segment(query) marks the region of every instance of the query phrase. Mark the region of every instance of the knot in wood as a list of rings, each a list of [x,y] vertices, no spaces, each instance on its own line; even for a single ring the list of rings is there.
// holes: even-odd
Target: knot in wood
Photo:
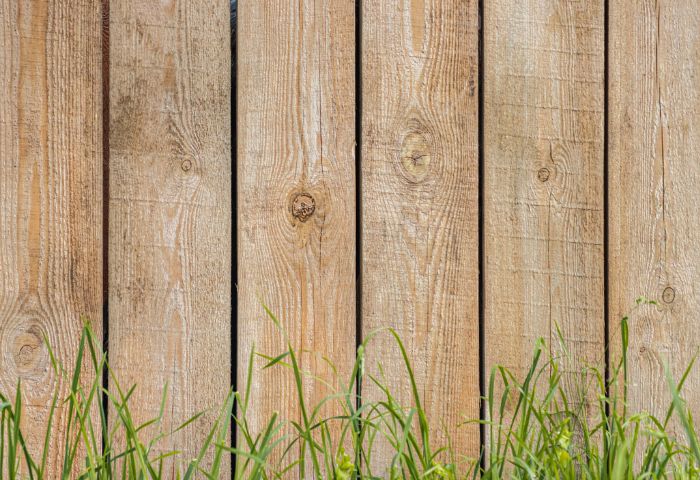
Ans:
[[[430,142],[426,135],[419,131],[411,131],[404,137],[401,149],[400,158],[404,174],[409,181],[416,183],[423,181],[426,177],[428,173],[431,160],[431,149]]]
[[[16,366],[22,371],[26,371],[31,370],[34,366],[38,364],[42,351],[41,347],[43,343],[42,338],[33,326],[16,337],[14,341],[15,349],[14,359]]]
[[[292,201],[291,210],[293,216],[303,223],[307,221],[315,212],[315,200],[310,194],[302,192],[295,195]]]
[[[676,294],[675,290],[671,287],[666,287],[663,291],[662,295],[662,299],[665,303],[669,304],[673,302],[675,299]]]
[[[181,168],[183,171],[188,172],[192,167],[192,162],[189,160],[184,160],[181,164]]]
[[[550,171],[548,168],[544,167],[538,170],[537,176],[539,180],[539,181],[543,182],[543,183],[548,181],[550,177]]]
[[[17,363],[22,366],[30,364],[35,352],[37,347],[33,345],[22,345],[19,350],[17,357]]]

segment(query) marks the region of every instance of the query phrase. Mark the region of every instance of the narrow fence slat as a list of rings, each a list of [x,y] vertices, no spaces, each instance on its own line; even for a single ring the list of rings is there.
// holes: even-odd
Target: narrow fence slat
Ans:
[[[579,393],[580,376],[574,375],[587,365],[605,368],[604,269],[604,50],[604,1],[578,2],[556,0],[522,3],[498,0],[485,3],[484,26],[484,120],[484,314],[486,375],[496,364],[510,367],[520,379],[529,369],[536,340],[542,336],[559,358],[562,370],[572,373],[563,379],[572,402],[590,406],[590,397],[584,400]],[[561,347],[560,332],[569,354]]]
[[[620,359],[619,319],[632,309],[636,298],[643,295],[658,301],[658,305],[642,307],[629,317],[629,411],[645,411],[663,417],[670,401],[665,375],[666,363],[677,381],[697,351],[700,339],[696,318],[700,305],[698,258],[700,249],[700,133],[697,128],[700,103],[698,80],[700,73],[700,15],[695,1],[685,0],[651,2],[642,7],[639,3],[626,0],[610,4],[609,166],[610,278],[610,345],[615,348],[612,360]],[[700,376],[696,367],[683,388],[683,394],[697,419],[700,412]]]
[[[158,444],[162,450],[183,450],[183,458],[194,458],[230,386],[231,198],[230,62],[229,5],[226,0],[176,0],[168,2],[121,1],[110,2],[110,99],[109,290],[109,352],[111,364],[122,386],[138,385],[130,404],[137,424],[157,415],[163,388],[168,387],[168,410],[164,427],[167,431],[201,410],[210,409],[203,419]]]
[[[262,354],[276,355],[286,348],[283,337],[263,310],[262,302],[279,318],[294,348],[305,350],[300,361],[304,369],[335,383],[324,356],[337,366],[344,387],[353,365],[355,345],[355,142],[354,2],[346,0],[319,0],[315,2],[274,2],[240,2],[238,13],[238,197],[238,385],[245,385],[247,360],[253,346]],[[289,420],[301,420],[292,371],[279,367],[254,371],[249,422],[254,432],[261,429],[275,410]],[[332,391],[318,382],[305,378],[306,405],[312,405]]]
[[[479,417],[478,208],[478,1],[451,0],[403,2],[369,0],[362,3],[362,224],[362,332],[365,336],[378,327],[394,327],[405,342],[437,445],[445,445],[447,432],[458,455],[477,455],[479,446],[478,426],[456,427],[466,418]],[[384,333],[368,348],[367,371],[378,376],[377,362],[381,362],[388,385],[403,404],[411,405],[409,382],[401,355],[392,338]],[[381,447],[373,455],[381,475],[391,462],[391,449]],[[382,395],[367,379],[363,394],[376,399]]]
[[[0,5],[0,191],[0,365],[0,392],[13,396],[18,380],[22,381],[24,434],[33,453],[38,456],[42,450],[52,396],[59,380],[53,371],[44,336],[67,369],[73,369],[82,325],[81,316],[88,316],[99,335],[102,327],[102,174],[101,15],[99,2],[75,2],[71,0],[1,0]],[[54,421],[50,444],[48,478],[59,478],[62,467],[63,439],[66,426],[65,409],[61,407]]]

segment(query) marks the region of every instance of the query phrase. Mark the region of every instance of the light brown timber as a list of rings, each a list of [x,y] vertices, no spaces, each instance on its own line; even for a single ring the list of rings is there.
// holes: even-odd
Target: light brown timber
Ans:
[[[231,347],[231,160],[229,3],[225,0],[168,0],[160,2],[115,1],[110,5],[109,240],[109,360],[124,390],[137,383],[137,389],[130,403],[137,424],[157,416],[164,387],[168,389],[168,407],[163,428],[168,431],[199,411],[209,409],[204,418],[158,444],[162,450],[182,450],[184,459],[194,457],[228,391]]]
[[[698,350],[700,338],[696,320],[700,305],[698,254],[700,250],[700,132],[700,92],[698,85],[700,70],[700,12],[696,1],[686,0],[633,2],[624,0],[610,3],[609,167],[610,227],[609,280],[610,338],[614,361],[620,357],[620,318],[631,311],[637,297],[645,296],[659,303],[634,310],[629,319],[629,360],[628,407],[630,411],[646,411],[663,418],[671,400],[664,371],[666,363],[677,381]],[[683,388],[683,395],[695,416],[700,412],[700,376],[695,368]]]
[[[479,417],[478,210],[478,6],[475,0],[370,0],[362,3],[362,147],[361,154],[362,230],[362,335],[381,327],[394,327],[402,338],[412,361],[421,399],[430,421],[435,445],[444,445],[448,433],[456,452],[477,456],[479,445],[478,428],[474,425],[457,427],[466,418]],[[377,363],[382,361],[386,382],[403,404],[412,405],[408,376],[400,352],[392,338],[385,332],[369,346],[366,370],[377,376]],[[378,468],[383,469],[390,463],[391,449],[385,444],[374,456]],[[376,400],[382,394],[366,380],[362,394]]]
[[[0,5],[0,353],[0,392],[12,397],[20,380],[23,394],[23,432],[33,453],[42,451],[52,397],[59,386],[61,398],[66,395],[66,384],[54,373],[44,339],[48,340],[57,357],[68,370],[73,369],[84,316],[90,319],[99,337],[102,330],[102,136],[101,6],[99,2],[63,0],[1,0]],[[59,478],[62,469],[63,438],[66,427],[66,409],[59,405],[50,435],[47,478]]]
[[[293,348],[306,351],[301,356],[301,368],[345,388],[354,361],[355,339],[355,48],[355,3],[347,0],[320,0],[313,2],[273,1],[239,3],[238,14],[238,323],[239,386],[245,385],[247,364],[251,349],[274,357],[286,348],[282,334],[265,314],[263,303],[279,318]],[[273,411],[280,411],[282,419],[301,420],[293,374],[281,366],[254,373],[249,421],[254,432],[264,427]],[[307,377],[304,386],[308,409],[334,390]],[[337,366],[340,379],[334,379],[324,356]]]
[[[605,85],[604,2],[600,0],[580,2],[561,0],[515,2],[497,0],[485,2],[484,27],[484,297],[485,375],[496,365],[508,366],[521,380],[530,366],[537,338],[543,338],[558,360],[564,375],[562,379],[571,403],[584,409],[597,399],[586,397],[595,385],[577,375],[587,366],[597,366],[603,373],[605,364],[604,269],[604,106]]]

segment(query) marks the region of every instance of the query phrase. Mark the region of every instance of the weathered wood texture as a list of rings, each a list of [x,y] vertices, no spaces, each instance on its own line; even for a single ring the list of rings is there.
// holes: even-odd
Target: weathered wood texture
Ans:
[[[52,395],[60,381],[53,372],[43,338],[45,334],[60,359],[69,369],[73,367],[83,315],[90,317],[96,330],[101,333],[102,269],[102,167],[100,2],[63,0],[1,0],[0,5],[0,192],[0,376],[0,392],[11,394],[21,379],[25,405],[23,425],[27,439],[35,451],[41,448]],[[63,413],[59,410],[52,436],[48,477],[59,477],[65,423]]]
[[[519,377],[527,372],[537,338],[544,337],[567,371],[578,372],[586,365],[604,366],[604,171],[604,9],[602,0],[579,2],[556,0],[517,2],[499,0],[485,2],[484,30],[484,282],[485,374],[498,364],[511,368]],[[572,401],[583,401],[579,376],[564,376]],[[570,352],[567,357],[560,347],[557,325]]]
[[[355,235],[354,90],[354,2],[346,0],[321,0],[314,2],[277,1],[240,3],[238,14],[238,266],[238,333],[239,385],[244,385],[247,360],[253,345],[260,353],[276,355],[286,348],[281,334],[263,312],[262,301],[276,314],[289,335],[292,347],[309,351],[302,356],[302,368],[332,381],[331,372],[321,356],[329,358],[338,367],[344,386],[355,358]],[[280,367],[256,372],[253,379],[250,422],[254,430],[262,427],[274,410],[299,421],[298,403],[292,374]],[[330,393],[329,388],[307,379],[304,387],[310,405]]]
[[[476,426],[456,428],[465,415],[473,419],[479,415],[478,304],[478,49],[477,2],[459,0],[369,1],[362,4],[362,248],[362,334],[379,327],[392,326],[399,332],[414,363],[416,379],[438,443],[444,440],[443,424],[452,438],[455,449],[465,454],[476,454],[480,443]],[[377,363],[381,360],[389,386],[405,404],[410,404],[410,390],[405,367],[395,342],[386,334],[374,341],[367,360],[367,370],[377,375]],[[390,462],[389,451],[375,453],[374,459],[385,468]],[[363,393],[376,398],[380,393],[369,384]]]
[[[229,389],[230,347],[231,232],[230,71],[229,8],[227,0],[174,0],[157,3],[134,1],[111,2],[110,15],[110,183],[109,206],[109,352],[111,365],[123,385],[139,385],[131,404],[138,423],[157,414],[163,387],[168,383],[170,410],[165,426],[176,425],[197,412],[222,403]],[[182,449],[186,458],[192,458],[203,439],[209,422],[200,421],[161,444],[163,449]],[[205,417],[211,421],[215,410]]]
[[[358,312],[363,336],[379,327],[394,326],[405,341],[438,445],[447,429],[458,452],[475,455],[479,445],[477,426],[456,428],[463,418],[479,416],[479,293],[484,301],[485,372],[499,363],[523,374],[536,338],[545,337],[559,355],[557,325],[570,351],[563,367],[570,372],[604,362],[604,272],[607,267],[611,359],[619,357],[619,320],[642,294],[660,303],[639,308],[630,318],[629,409],[664,413],[669,401],[664,376],[665,361],[678,377],[700,345],[693,320],[700,309],[700,189],[700,88],[700,13],[694,0],[621,0],[609,3],[608,42],[605,46],[604,0],[484,0],[483,293],[478,286],[478,0],[363,0],[358,20],[354,0],[246,1],[239,6],[237,213],[231,211],[231,70],[229,3],[225,0],[110,1],[109,62],[103,62],[100,0],[0,0],[0,391],[12,394],[19,378],[25,390],[25,433],[33,446],[42,440],[51,395],[59,383],[50,367],[44,334],[66,366],[72,363],[84,314],[101,333],[103,293],[108,294],[110,362],[124,385],[139,384],[131,404],[138,423],[156,415],[167,382],[171,404],[164,430],[223,400],[229,387],[232,342],[238,342],[238,383],[243,386],[250,349],[273,355],[285,348],[282,336],[264,313],[261,301],[277,314],[294,347],[302,351],[301,367],[335,383],[324,356],[335,364],[344,383],[353,364]],[[275,368],[255,373],[249,418],[253,430],[260,429],[274,410],[299,420],[295,386],[288,370]],[[381,360],[387,382],[403,403],[412,402],[405,367],[392,337],[380,334],[370,347],[366,367],[374,375]],[[194,455],[213,414],[160,445]],[[238,242],[238,338],[231,339],[231,246]],[[692,374],[683,390],[691,408],[700,416],[700,376]],[[361,100],[361,178],[355,178],[355,111]],[[108,158],[102,158],[103,88],[108,85],[109,108]],[[304,389],[310,404],[330,393],[332,389],[306,378]],[[62,447],[61,410],[49,460],[54,473]],[[608,185],[609,258],[604,258],[604,183]],[[608,51],[609,125],[604,125],[605,47]],[[108,292],[103,292],[103,241],[108,243]],[[608,179],[604,179],[604,128],[609,134]],[[361,20],[361,58],[355,58],[355,26]],[[109,237],[103,238],[103,199],[108,202]],[[356,251],[356,212],[361,212],[361,251]],[[355,99],[355,68],[362,74],[361,99]],[[575,375],[565,377],[573,402],[577,397]],[[109,167],[108,191],[103,191],[103,162]],[[364,394],[376,399],[379,391],[366,383]],[[357,283],[355,265],[360,254],[362,284]],[[372,457],[386,467],[387,450]],[[231,232],[232,214],[237,215],[238,232]],[[354,311],[359,288],[362,312]]]
[[[700,238],[700,121],[700,93],[698,81],[700,77],[700,16],[696,1],[686,0],[637,2],[626,0],[610,4],[609,169],[609,188],[610,254],[609,258],[611,347],[619,347],[619,319],[633,308],[635,297],[642,295],[658,300],[659,305],[643,307],[630,316],[629,383],[629,408],[633,411],[645,410],[663,416],[670,400],[663,367],[667,362],[677,379],[697,351],[700,340],[696,319],[700,309],[699,266]],[[700,375],[692,373],[684,388],[684,395],[695,414],[700,413]]]

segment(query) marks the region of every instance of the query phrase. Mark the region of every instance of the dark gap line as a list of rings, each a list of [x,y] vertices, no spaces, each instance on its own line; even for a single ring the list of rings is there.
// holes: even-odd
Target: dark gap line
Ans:
[[[481,421],[486,420],[486,378],[485,311],[484,293],[485,289],[484,271],[485,265],[484,230],[484,161],[485,157],[484,152],[484,18],[484,0],[479,0],[478,5],[478,179],[479,183],[478,190],[478,240],[479,272],[478,291],[479,327],[479,389],[480,401],[479,413]],[[480,465],[483,471],[486,465],[486,430],[484,422],[480,422],[479,426],[480,452]]]
[[[102,348],[106,359],[108,359],[109,347],[109,257],[108,247],[109,243],[109,208],[110,154],[109,128],[110,120],[110,63],[109,59],[110,41],[109,21],[110,17],[110,0],[102,0],[102,21],[101,25],[102,41],[102,156],[102,288]],[[106,449],[106,438],[108,426],[108,412],[109,402],[106,392],[109,383],[108,368],[103,368],[101,374],[101,380],[103,391],[101,395],[102,412],[104,416],[103,423],[101,445],[103,456]]]
[[[355,246],[356,250],[355,255],[356,280],[355,287],[355,315],[356,329],[355,336],[356,344],[355,357],[357,362],[360,345],[364,342],[363,333],[362,296],[363,282],[362,202],[362,114],[363,110],[362,77],[362,0],[355,0],[355,117]],[[362,373],[360,369],[355,380],[356,395],[355,400],[355,407],[358,411],[362,406]],[[361,452],[355,452],[357,466],[359,470],[363,462]],[[358,431],[361,425],[357,424],[353,427]]]
[[[609,274],[608,270],[609,254],[609,192],[608,157],[609,135],[608,131],[609,113],[609,1],[604,0],[604,77],[603,140],[603,236],[603,287],[604,333],[605,379],[605,397],[610,399],[610,380],[611,368],[610,363],[611,359],[610,352],[610,323],[609,300]],[[610,412],[610,404],[606,401],[605,408],[605,413],[609,418]]]
[[[231,175],[231,227],[231,289],[230,293],[231,303],[231,330],[230,343],[231,355],[230,386],[233,391],[238,391],[238,292],[237,288],[238,282],[238,230],[237,213],[238,209],[237,184],[237,83],[237,0],[230,0],[230,26],[231,72],[230,76],[231,82]],[[231,421],[231,445],[237,447],[237,432],[236,423]],[[231,478],[234,478],[236,469],[236,455],[231,452]],[[238,406],[234,405],[233,415],[237,415]]]
[[[356,306],[355,318],[356,322],[356,353],[363,341],[362,290],[363,267],[362,262],[362,173],[361,164],[362,142],[362,0],[355,0],[355,135],[356,139],[355,144],[355,232],[356,252],[355,256],[356,280],[355,288]],[[356,408],[360,408],[362,390],[361,379],[359,374],[356,380]]]

